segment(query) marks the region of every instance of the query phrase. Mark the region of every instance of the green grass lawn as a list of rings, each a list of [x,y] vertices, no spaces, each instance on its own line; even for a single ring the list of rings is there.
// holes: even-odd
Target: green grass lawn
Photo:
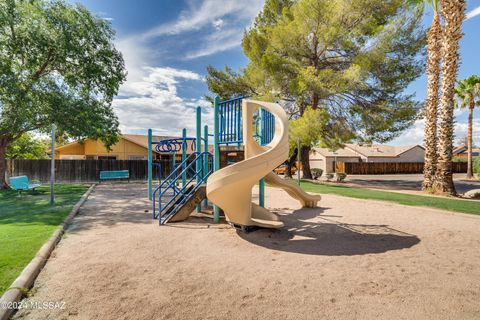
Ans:
[[[39,187],[36,193],[26,192],[19,198],[16,192],[5,190],[0,190],[0,297],[35,255],[41,246],[49,239],[53,232],[64,220],[71,210],[88,188],[88,185],[55,185],[56,206],[52,208],[49,204],[50,196],[49,187]]]
[[[375,190],[363,188],[342,186],[337,184],[319,184],[306,181],[302,181],[301,186],[305,191],[326,194],[333,194],[355,198],[387,201],[397,203],[404,205],[429,207],[451,211],[474,214],[480,215],[480,201],[472,201],[450,198],[405,194],[401,193]]]

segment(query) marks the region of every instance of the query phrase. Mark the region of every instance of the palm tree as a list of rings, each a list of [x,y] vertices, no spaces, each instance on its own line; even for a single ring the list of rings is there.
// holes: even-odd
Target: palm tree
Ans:
[[[466,0],[442,0],[442,14],[445,21],[443,43],[442,95],[440,102],[441,110],[439,128],[438,161],[435,179],[433,186],[433,192],[441,194],[457,195],[453,182],[452,167],[453,135],[453,126],[454,118],[453,114],[454,108],[454,100],[455,94],[454,90],[459,63],[459,41],[463,35],[461,29],[465,16]]]
[[[424,180],[422,186],[422,190],[430,190],[433,184],[437,166],[437,121],[439,98],[439,88],[441,67],[443,26],[441,25],[440,4],[440,0],[409,0],[408,3],[415,6],[426,4],[432,8],[434,14],[431,26],[427,34],[427,48],[428,52],[427,69],[427,96],[424,113],[425,125],[425,134],[424,143],[425,147],[424,166]]]
[[[459,81],[458,85],[455,89],[455,93],[460,100],[458,106],[462,108],[468,108],[469,112],[468,119],[468,136],[467,141],[468,155],[467,178],[470,179],[473,177],[472,155],[473,141],[473,115],[474,109],[476,105],[480,105],[480,100],[475,101],[480,97],[480,77],[473,75],[463,80]]]

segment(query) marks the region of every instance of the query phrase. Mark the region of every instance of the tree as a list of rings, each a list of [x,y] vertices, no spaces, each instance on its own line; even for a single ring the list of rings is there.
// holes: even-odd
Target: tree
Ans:
[[[425,145],[424,168],[424,179],[422,185],[422,190],[430,190],[433,184],[436,172],[438,158],[437,145],[437,125],[440,85],[443,28],[441,22],[441,12],[440,0],[409,0],[409,3],[417,7],[424,4],[428,4],[433,11],[434,16],[429,30],[427,34],[427,97],[424,110],[425,128],[424,147]]]
[[[472,158],[473,150],[473,117],[474,109],[476,105],[480,105],[480,77],[473,75],[460,81],[455,89],[455,93],[459,100],[458,107],[462,108],[468,108],[468,125],[467,146],[468,150],[467,159],[467,178],[472,180],[473,176],[473,156]]]
[[[9,146],[6,152],[6,159],[48,159],[46,152],[48,148],[48,141],[38,139],[34,137],[28,133],[24,133]]]
[[[455,86],[459,63],[459,41],[462,36],[462,24],[465,17],[466,0],[442,0],[442,14],[445,21],[443,43],[443,59],[442,82],[442,94],[440,104],[441,109],[439,127],[439,147],[438,151],[439,155],[435,181],[433,185],[433,192],[440,194],[456,195],[452,172],[453,145],[454,101],[455,94],[454,90]]]
[[[403,94],[404,88],[422,73],[423,67],[417,56],[423,55],[424,31],[421,26],[422,7],[413,12],[400,0],[378,0],[358,1],[336,0],[267,0],[252,28],[245,32],[242,42],[243,49],[250,63],[237,74],[228,68],[223,71],[208,67],[207,83],[211,91],[223,97],[242,95],[253,96],[258,99],[282,102],[291,119],[302,117],[307,107],[325,110],[330,118],[322,130],[321,138],[323,145],[336,148],[349,141],[337,137],[344,137],[361,141],[389,141],[413,123],[420,105],[412,96]],[[308,169],[310,145],[302,145],[302,166]],[[309,170],[304,170],[304,178],[312,178]]]
[[[314,109],[308,106],[302,117],[300,117],[294,120],[290,120],[290,150],[297,149],[294,153],[298,152],[297,144],[298,140],[302,146],[311,146],[318,145],[322,140],[321,134],[328,121],[329,116],[325,109]],[[302,171],[310,171],[310,166],[308,161],[305,165],[302,161]],[[301,158],[309,155],[304,154],[306,148],[301,148]],[[291,166],[291,163],[286,164]],[[290,177],[291,175],[291,169],[290,171]]]
[[[110,105],[126,75],[123,58],[113,45],[114,32],[109,22],[94,16],[81,5],[70,5],[60,0],[5,0],[0,3],[0,80],[0,187],[5,186],[5,157],[7,148],[25,133],[31,131],[48,132],[52,124],[56,124],[58,131],[68,133],[71,137],[80,139],[88,137],[102,140],[109,146],[118,140],[118,121]]]

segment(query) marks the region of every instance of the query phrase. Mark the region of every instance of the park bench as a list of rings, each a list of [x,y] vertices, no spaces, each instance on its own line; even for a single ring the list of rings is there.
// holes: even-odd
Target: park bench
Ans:
[[[127,179],[129,180],[130,179],[129,172],[128,170],[117,170],[113,171],[100,171],[100,182],[107,180],[112,180]]]
[[[33,190],[34,192],[35,188],[41,187],[41,183],[38,181],[30,181],[28,177],[26,176],[18,176],[14,177],[10,177],[9,180],[9,184],[10,188],[19,192],[24,191]]]

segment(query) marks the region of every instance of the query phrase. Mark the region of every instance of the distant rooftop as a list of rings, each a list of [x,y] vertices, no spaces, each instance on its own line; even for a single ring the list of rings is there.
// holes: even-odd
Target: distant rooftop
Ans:
[[[423,147],[416,145],[399,146],[379,145],[380,144],[372,145],[368,145],[346,144],[344,148],[336,150],[325,148],[313,148],[314,151],[317,152],[326,157],[357,157],[361,156],[370,157],[396,157],[405,152],[417,146],[423,149]]]

